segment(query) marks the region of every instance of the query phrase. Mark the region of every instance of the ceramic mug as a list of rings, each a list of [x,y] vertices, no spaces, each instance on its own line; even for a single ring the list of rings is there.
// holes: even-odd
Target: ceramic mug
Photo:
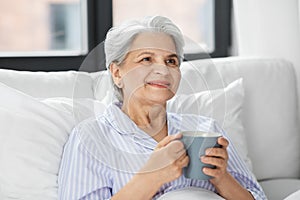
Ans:
[[[222,135],[219,133],[210,132],[194,131],[185,131],[181,133],[183,135],[181,139],[180,139],[183,143],[186,150],[187,154],[189,157],[189,162],[188,166],[183,169],[183,173],[186,178],[205,180],[212,178],[212,177],[205,174],[202,172],[203,167],[215,168],[215,166],[207,164],[202,163],[200,159],[200,157],[205,155],[205,150],[208,148],[216,147],[220,147],[220,146],[217,142],[218,138]]]

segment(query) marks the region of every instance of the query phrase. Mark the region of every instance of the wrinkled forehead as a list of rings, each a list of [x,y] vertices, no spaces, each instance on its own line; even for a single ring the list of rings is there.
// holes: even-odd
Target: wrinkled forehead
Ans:
[[[171,36],[167,35],[166,33],[154,32],[144,32],[137,35],[131,44],[129,51],[133,51],[143,49],[158,49],[170,52],[176,54],[176,46],[174,41]]]

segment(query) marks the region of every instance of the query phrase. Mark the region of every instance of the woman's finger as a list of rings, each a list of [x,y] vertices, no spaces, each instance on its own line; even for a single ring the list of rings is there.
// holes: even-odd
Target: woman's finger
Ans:
[[[181,160],[180,164],[181,168],[186,167],[188,165],[189,161],[189,157],[187,155]]]
[[[167,136],[162,140],[158,143],[155,149],[156,150],[165,146],[170,143],[170,142],[174,140],[179,139],[183,136],[182,135],[181,133],[177,134]]]
[[[221,158],[214,157],[210,157],[204,156],[205,157],[201,157],[201,161],[206,164],[208,164],[216,166],[218,168],[226,168],[227,164],[226,160],[225,160]]]
[[[185,150],[184,149],[182,150],[179,152],[178,152],[180,156],[177,160],[181,160],[185,158],[187,155]]]
[[[178,165],[182,168],[186,166],[187,166],[187,165],[189,161],[189,157],[187,156],[185,150],[182,155],[175,161],[176,165]]]
[[[205,174],[212,177],[217,177],[221,175],[222,173],[222,171],[218,169],[213,169],[205,167],[202,169],[202,170],[204,174]]]
[[[207,148],[205,152],[205,155],[208,156],[215,157],[219,157],[225,160],[228,160],[228,154],[226,149],[222,148]]]
[[[217,143],[223,147],[221,148],[227,148],[229,144],[229,143],[227,139],[223,137],[219,137],[217,142],[219,142]]]

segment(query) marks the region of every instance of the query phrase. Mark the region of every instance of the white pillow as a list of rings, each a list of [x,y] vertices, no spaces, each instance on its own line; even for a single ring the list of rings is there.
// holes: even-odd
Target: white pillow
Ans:
[[[93,85],[93,79],[88,72],[84,72],[70,71],[48,72],[39,72],[21,71],[2,69],[0,69],[0,81],[10,87],[14,88],[27,94],[33,97],[41,98],[58,97],[67,97],[71,98],[74,96],[78,98],[80,97],[89,98],[94,98]]]
[[[104,101],[100,101],[88,98],[80,98],[74,99],[62,97],[55,97],[53,98],[41,99],[42,102],[58,110],[64,111],[69,113],[73,115],[75,123],[75,125],[86,119],[91,117],[95,117],[95,116],[103,113],[107,107],[108,104]]]
[[[242,122],[242,111],[244,95],[243,80],[241,78],[229,84],[226,88],[214,90],[204,91],[187,95],[188,94],[183,94],[177,95],[167,103],[167,110],[173,112],[180,113],[184,113],[197,114],[209,117],[215,119],[218,123],[227,133],[242,159],[244,160],[250,170],[252,170],[252,166],[250,158],[248,156],[248,151],[247,147],[246,136]]]
[[[111,100],[115,98],[113,93],[113,89],[110,72],[108,70],[104,70],[102,71],[90,73],[91,78],[92,76],[93,81],[94,95],[95,99],[102,101],[104,98]],[[111,102],[106,102],[109,103]]]
[[[22,199],[41,200],[39,199],[53,200],[57,200],[57,175],[64,145],[75,123],[72,113],[62,110],[58,110],[48,105],[5,85],[0,82],[0,91],[1,95],[0,102],[0,139],[1,143],[0,148],[0,178],[1,198],[6,199]]]
[[[185,188],[178,190],[173,190],[175,191],[168,192],[161,196],[158,200],[225,200],[222,197],[211,191],[200,188],[190,187],[189,188]]]

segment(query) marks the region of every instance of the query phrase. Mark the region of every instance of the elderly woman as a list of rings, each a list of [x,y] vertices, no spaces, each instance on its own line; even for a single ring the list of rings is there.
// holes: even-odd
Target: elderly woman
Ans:
[[[225,137],[224,131],[212,120],[203,116],[166,113],[166,102],[173,97],[177,90],[181,77],[179,66],[183,57],[183,37],[180,31],[169,19],[159,16],[145,18],[140,21],[130,21],[112,29],[108,32],[105,42],[105,49],[107,66],[110,71],[119,102],[111,104],[103,114],[80,123],[73,131],[65,147],[59,175],[59,198],[64,200],[74,199],[157,199],[163,194],[170,191],[188,187],[196,187],[206,189],[214,192],[226,199],[265,199],[264,193],[254,177],[237,154],[232,146]],[[180,132],[184,130],[196,130],[220,132],[223,136],[218,139],[218,143],[222,148],[210,148],[206,155],[200,158],[205,163],[215,165],[216,169],[204,168],[198,170],[213,178],[209,180],[186,179],[182,174],[182,169],[189,164],[189,158],[186,154],[183,144],[178,139],[182,136]]]

